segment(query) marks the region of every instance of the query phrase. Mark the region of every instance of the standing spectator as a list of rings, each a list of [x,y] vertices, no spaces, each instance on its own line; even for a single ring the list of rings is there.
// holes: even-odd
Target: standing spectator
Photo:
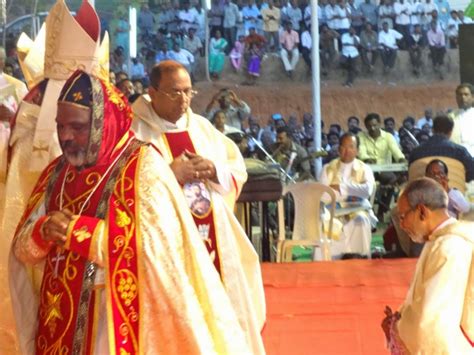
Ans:
[[[214,79],[218,79],[224,67],[225,61],[225,49],[228,45],[226,40],[221,37],[221,33],[218,29],[215,33],[214,37],[212,37],[209,46],[209,71],[211,75]]]
[[[337,5],[336,8],[336,15],[338,19],[338,26],[337,30],[341,36],[345,33],[348,33],[351,25],[350,15],[351,17],[351,15],[349,7],[345,2],[345,0],[339,0]]]
[[[170,33],[178,32],[180,23],[179,14],[180,11],[178,2],[176,2],[171,4],[171,7],[169,11],[169,21],[167,27],[167,32]]]
[[[348,6],[350,14],[350,21],[351,25],[355,28],[357,36],[358,35],[359,36],[362,30],[363,26],[363,14],[359,7],[355,4],[354,0],[348,0]]]
[[[394,27],[393,24],[393,20],[395,16],[395,13],[393,5],[391,1],[392,0],[383,0],[383,3],[379,6],[378,15],[378,24],[379,30],[380,32],[383,28],[383,24],[386,23],[388,24],[388,28],[391,29]]]
[[[145,78],[146,74],[144,66],[137,58],[132,58],[131,72],[130,72],[132,80],[136,80],[137,79],[142,80]]]
[[[237,72],[239,72],[241,68],[243,56],[245,48],[245,40],[244,36],[240,36],[238,41],[236,41],[232,50],[230,53],[230,58],[232,65]]]
[[[422,17],[423,5],[420,0],[414,0],[410,3],[410,33],[414,32],[414,27],[417,25],[421,25],[422,23]]]
[[[168,30],[168,25],[171,20],[171,4],[169,3],[163,3],[161,6],[158,16],[158,29],[163,32],[167,32]]]
[[[223,23],[224,33],[224,37],[229,44],[232,44],[236,42],[237,22],[239,18],[239,10],[237,5],[230,0],[225,0],[224,12]]]
[[[202,7],[201,2],[198,1],[195,7],[196,11],[196,19],[197,23],[196,28],[196,35],[201,41],[201,43],[204,43],[205,39],[205,30],[206,12]],[[203,49],[201,49],[201,55],[204,55]]]
[[[280,9],[274,6],[273,0],[268,0],[268,7],[262,10],[261,12],[263,20],[264,27],[263,28],[267,44],[267,51],[271,49],[270,45],[271,40],[273,44],[273,51],[278,52],[279,46],[279,37],[280,15]]]
[[[196,28],[197,24],[197,12],[194,8],[190,8],[190,5],[188,1],[183,4],[183,8],[178,14],[180,22],[180,29],[184,34],[188,33],[189,29],[192,28]]]
[[[223,29],[222,25],[223,21],[224,8],[219,0],[213,0],[212,2],[212,6],[208,13],[209,24],[210,28],[210,32],[215,34],[217,30],[221,32],[222,34]]]
[[[474,110],[473,106],[474,102],[474,90],[472,85],[468,83],[462,83],[456,87],[455,95],[458,108],[449,114],[453,119],[454,123],[454,128],[450,139],[454,142],[463,145],[474,157],[474,131],[471,129],[466,129],[466,127],[472,127],[472,122],[474,122]]]
[[[296,0],[292,0],[290,1],[290,5],[286,10],[286,15],[287,19],[286,20],[291,22],[292,23],[292,27],[295,31],[300,32],[300,24],[303,19],[302,10],[297,6],[297,2]]]
[[[369,73],[373,73],[374,66],[377,58],[378,50],[378,35],[373,29],[372,25],[370,23],[366,23],[365,28],[360,35],[360,49],[362,61],[365,67]]]
[[[367,23],[371,24],[372,28],[376,28],[378,23],[378,17],[377,6],[372,3],[371,0],[365,0],[364,3],[360,4],[359,6],[362,13],[364,22],[367,24]]]
[[[403,39],[401,43],[401,49],[406,49],[407,47],[408,36],[410,35],[410,10],[411,6],[403,0],[399,0],[394,3],[394,11],[396,16],[395,19],[395,29],[403,35]]]
[[[337,31],[339,30],[339,19],[337,13],[336,0],[329,0],[329,2],[325,7],[325,11],[327,22],[328,27],[332,30]]]
[[[359,38],[356,34],[355,28],[351,26],[349,29],[349,33],[344,33],[341,40],[342,44],[342,48],[341,63],[343,67],[347,70],[347,79],[344,85],[348,87],[352,87],[356,72],[356,62],[359,55],[358,47],[360,42]]]
[[[422,57],[423,51],[426,46],[426,38],[422,32],[421,25],[418,24],[414,26],[414,32],[408,36],[408,49],[411,63],[413,67],[413,72],[416,76],[420,75],[422,63]]]
[[[282,32],[280,36],[281,52],[281,57],[286,71],[288,76],[292,79],[293,72],[298,62],[299,58],[299,52],[298,48],[299,42],[299,36],[297,32],[292,29],[291,22],[287,22],[285,26],[285,31]],[[291,56],[291,62],[289,61]]]
[[[312,39],[311,34],[309,28],[308,30],[304,24],[303,26],[303,31],[301,35],[301,44],[302,56],[310,72],[312,71],[311,48],[312,50]]]
[[[422,8],[421,18],[421,22],[423,31],[427,32],[430,28],[430,24],[432,20],[432,13],[437,9],[435,4],[430,0],[425,0],[425,1],[422,5],[421,10]]]
[[[384,74],[388,74],[391,69],[393,69],[397,55],[398,46],[397,45],[397,41],[403,38],[402,34],[395,30],[389,28],[389,22],[384,22],[382,26],[383,30],[379,32],[378,39],[381,52],[381,56],[384,67]]]
[[[458,13],[454,10],[452,11],[451,12],[451,17],[448,21],[447,25],[446,36],[448,37],[449,43],[449,47],[452,48],[457,48],[458,44],[459,25],[463,23],[458,19]]]
[[[432,21],[430,30],[427,33],[427,37],[434,71],[439,75],[440,79],[443,79],[442,65],[444,64],[444,56],[446,52],[445,36],[443,31],[439,27],[435,21]]]
[[[436,5],[438,13],[438,20],[443,24],[443,28],[447,28],[448,21],[450,17],[451,10],[450,5],[448,0],[435,0],[434,3]]]
[[[243,19],[244,23],[244,28],[246,33],[249,33],[250,28],[252,28],[257,29],[258,25],[258,17],[261,16],[260,11],[256,5],[254,0],[248,0],[248,3],[243,7],[242,12]]]
[[[117,47],[123,47],[123,55],[125,59],[129,58],[130,53],[129,44],[130,40],[129,39],[130,25],[124,13],[120,13],[115,32],[115,42]]]
[[[335,40],[339,38],[339,34],[335,31],[329,28],[327,24],[323,24],[321,28],[320,43],[320,53],[322,73],[323,76],[327,76],[336,55]]]
[[[139,13],[138,18],[137,24],[141,31],[142,39],[148,38],[152,35],[155,22],[155,19],[153,13],[151,12],[147,3],[144,3],[141,7],[141,9]]]

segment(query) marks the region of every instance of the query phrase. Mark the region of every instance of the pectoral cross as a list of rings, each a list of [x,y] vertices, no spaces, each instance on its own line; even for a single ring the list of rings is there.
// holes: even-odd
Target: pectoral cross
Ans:
[[[55,279],[56,277],[57,279],[58,275],[59,263],[60,261],[65,259],[65,257],[62,253],[62,250],[60,249],[58,249],[56,256],[53,258],[52,259],[53,262],[55,262],[54,275],[53,273]]]

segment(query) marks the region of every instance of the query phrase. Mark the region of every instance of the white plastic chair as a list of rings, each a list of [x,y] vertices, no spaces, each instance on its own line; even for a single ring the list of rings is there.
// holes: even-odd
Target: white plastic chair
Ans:
[[[327,235],[332,236],[334,214],[336,206],[336,196],[334,190],[328,186],[315,182],[300,182],[298,183],[289,185],[284,187],[283,195],[290,194],[293,196],[295,208],[295,214],[293,231],[291,240],[285,239],[279,241],[277,260],[279,262],[288,262],[292,261],[292,250],[293,246],[312,246],[316,248],[321,248],[323,260],[331,260],[328,237],[323,232],[323,227],[321,219],[321,200],[324,193],[327,193],[331,199],[329,212],[330,214],[329,226]]]

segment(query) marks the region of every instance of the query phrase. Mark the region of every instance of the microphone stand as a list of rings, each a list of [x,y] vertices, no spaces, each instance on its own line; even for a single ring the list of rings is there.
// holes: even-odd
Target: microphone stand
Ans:
[[[297,183],[296,182],[293,177],[290,176],[273,157],[263,146],[257,139],[250,134],[246,133],[245,133],[247,137],[251,139],[251,140],[264,154],[274,165],[277,165],[279,170],[282,175],[286,177],[285,181],[289,181],[293,183]]]

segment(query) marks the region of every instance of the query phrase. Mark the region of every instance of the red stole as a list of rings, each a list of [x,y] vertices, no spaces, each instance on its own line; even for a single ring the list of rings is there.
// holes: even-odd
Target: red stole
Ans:
[[[212,207],[212,199],[210,199],[209,208],[205,214],[196,213],[192,206],[190,206],[191,212],[202,238],[204,239],[206,247],[217,270],[220,274],[220,260],[216,235],[213,210]],[[180,156],[183,152],[188,151],[196,154],[196,150],[190,137],[188,131],[182,131],[180,132],[168,132],[163,134],[163,138],[173,158],[174,159]],[[204,183],[200,185],[204,187]],[[183,188],[187,188],[186,184]]]
[[[52,249],[46,259],[41,289],[36,346],[36,354],[70,354],[79,347],[81,354],[91,354],[94,350],[98,313],[102,312],[105,316],[105,309],[98,309],[97,289],[103,289],[102,285],[92,285],[89,302],[84,302],[83,284],[90,269],[87,256],[96,245],[90,245],[94,238],[81,236],[81,228],[88,224],[89,230],[94,229],[93,223],[98,219],[97,215],[108,213],[106,218],[107,232],[106,273],[105,288],[107,303],[108,336],[111,352],[117,354],[139,354],[139,322],[140,306],[138,294],[139,276],[138,263],[140,247],[135,228],[137,211],[136,197],[137,179],[141,143],[134,141],[97,188],[82,211],[81,216],[74,227],[76,232],[69,242],[70,248],[61,252],[59,262],[56,248]],[[63,199],[63,208],[68,208],[75,214],[79,213],[84,203],[109,165],[101,165],[79,172],[71,167],[67,173]],[[60,204],[61,187],[67,170],[63,167],[54,179],[49,203],[47,207],[48,211],[59,210]],[[77,324],[84,324],[87,319],[87,324],[81,327]],[[105,207],[108,211],[97,211]],[[87,306],[78,307],[80,303]],[[49,172],[48,177],[55,174]],[[44,183],[40,190],[44,191]]]
[[[72,251],[63,250],[58,257],[58,249],[53,247],[46,259],[41,289],[39,313],[38,318],[39,322],[36,343],[36,354],[67,353],[72,353],[73,343],[78,317],[86,317],[90,320],[94,319],[94,291],[86,314],[79,314],[84,311],[78,309],[87,259]],[[108,166],[102,165],[79,172],[70,167],[66,177],[63,200],[63,208],[67,208],[75,214],[79,213],[82,206]],[[64,180],[67,168],[63,167],[54,183],[47,211],[60,210],[61,187]],[[82,215],[94,217],[107,179],[104,179],[96,190],[83,210]],[[92,327],[88,326],[85,336],[87,340],[87,352],[91,349],[92,337]],[[91,237],[83,241],[81,246],[87,251],[90,247]]]

